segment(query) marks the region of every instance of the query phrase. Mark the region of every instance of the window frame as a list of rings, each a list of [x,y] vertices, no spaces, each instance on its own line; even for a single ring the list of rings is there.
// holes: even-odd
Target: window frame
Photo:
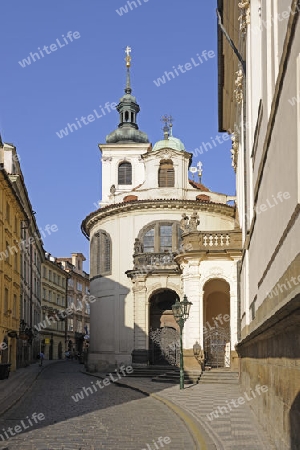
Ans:
[[[167,159],[162,159],[159,166],[158,173],[158,187],[161,188],[174,188],[175,186],[175,173],[173,161],[171,159],[165,160]]]
[[[91,278],[98,276],[106,276],[111,275],[112,271],[112,240],[110,234],[103,230],[99,230],[92,236],[91,243]]]
[[[133,173],[132,168],[132,164],[128,161],[121,161],[118,165],[118,185],[121,186],[131,186],[132,184],[132,175]],[[124,170],[121,169],[124,168]],[[126,169],[127,166],[127,171]],[[121,178],[122,176],[122,180]]]
[[[165,220],[157,220],[159,221],[154,221],[148,224],[140,230],[138,238],[142,243],[144,247],[144,253],[174,253],[179,250],[180,246],[181,238],[180,222],[172,220],[169,221]],[[169,226],[172,225],[172,246],[171,250],[161,251],[162,247],[160,238],[161,238],[160,230],[162,226]],[[145,251],[144,240],[144,235],[154,228],[154,251]]]

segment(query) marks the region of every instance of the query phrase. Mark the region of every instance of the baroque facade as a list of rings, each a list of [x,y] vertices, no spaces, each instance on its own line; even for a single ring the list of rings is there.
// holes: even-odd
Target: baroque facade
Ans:
[[[230,205],[234,197],[213,192],[203,185],[188,179],[188,170],[192,161],[192,155],[186,150],[182,141],[172,135],[171,127],[166,124],[163,138],[152,147],[146,134],[139,130],[136,119],[140,109],[132,92],[130,81],[130,56],[127,52],[127,75],[125,93],[117,107],[120,117],[119,127],[106,137],[106,143],[98,145],[102,156],[102,199],[100,208],[88,216],[82,223],[82,231],[90,241],[90,292],[97,299],[91,306],[91,335],[88,364],[90,371],[122,363],[142,365],[177,364],[178,326],[172,313],[172,305],[185,294],[193,304],[184,329],[184,356],[186,369],[202,371],[194,353],[194,347],[198,342],[205,351],[207,367],[233,367],[237,365],[235,347],[238,337],[237,263],[240,257],[241,242],[239,229],[236,224],[235,207]]]
[[[275,447],[283,450],[300,448],[300,358],[300,246],[299,242],[300,228],[300,168],[299,164],[300,146],[300,49],[299,2],[295,0],[255,0],[240,2],[219,0],[218,5],[223,25],[234,43],[240,55],[240,64],[233,49],[219,28],[219,130],[233,132],[233,167],[236,171],[238,216],[242,231],[243,254],[238,275],[241,295],[240,319],[241,323],[241,334],[237,348],[240,359],[242,386],[248,391],[258,383],[268,386],[268,392],[251,404],[259,419],[274,441]]]

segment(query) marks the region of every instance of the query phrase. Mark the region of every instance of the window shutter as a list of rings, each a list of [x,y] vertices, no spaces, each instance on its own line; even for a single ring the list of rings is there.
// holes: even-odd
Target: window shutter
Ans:
[[[174,173],[174,169],[172,161],[161,161],[158,176],[158,181],[159,187],[174,187],[175,181]]]
[[[132,165],[128,162],[123,162],[119,164],[118,171],[118,184],[121,185],[131,185],[132,183]]]

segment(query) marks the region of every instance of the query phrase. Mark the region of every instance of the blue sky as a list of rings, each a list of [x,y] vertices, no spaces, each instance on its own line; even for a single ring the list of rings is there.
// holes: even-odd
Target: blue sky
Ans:
[[[212,137],[217,145],[193,159],[194,166],[200,158],[203,164],[202,182],[213,191],[235,194],[235,181],[230,156],[230,141],[217,143],[214,137],[218,134],[217,71],[217,44],[216,1],[204,2],[193,0],[182,2],[171,0],[136,0],[136,8],[131,3],[132,11],[125,0],[88,0],[70,0],[45,2],[40,0],[11,0],[1,5],[1,39],[0,130],[4,141],[16,145],[29,194],[39,227],[43,230],[47,224],[56,224],[59,230],[44,239],[44,248],[56,256],[69,256],[71,252],[83,252],[88,258],[89,244],[80,231],[80,225],[85,216],[96,209],[94,204],[101,198],[101,165],[98,143],[104,143],[106,135],[118,126],[118,114],[115,110],[60,139],[56,133],[78,118],[92,114],[95,108],[100,116],[100,105],[119,101],[125,86],[125,48],[128,44],[132,49],[132,66],[131,75],[133,91],[141,108],[138,120],[139,128],[148,134],[150,142],[154,143],[162,137],[161,115],[170,114],[174,117],[174,135],[183,141],[188,152],[192,152],[204,142],[212,142]],[[154,82],[166,72],[174,71],[175,66],[178,75],[158,88]],[[199,62],[198,56],[205,50],[215,52],[213,56],[197,66],[190,61]],[[34,62],[30,54],[38,51],[39,46],[44,55]],[[177,67],[189,63],[193,66],[182,74]],[[126,5],[129,12],[120,15],[115,11]],[[20,62],[29,57],[31,63],[23,68]],[[72,43],[67,36],[68,31],[80,33],[72,37]],[[46,44],[48,53],[42,50]]]

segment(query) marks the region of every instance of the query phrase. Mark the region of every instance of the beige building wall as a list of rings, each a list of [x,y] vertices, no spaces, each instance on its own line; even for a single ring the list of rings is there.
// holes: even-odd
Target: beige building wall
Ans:
[[[224,131],[224,124],[238,130],[234,138],[233,155],[236,161],[237,185],[237,203],[243,235],[243,256],[240,274],[241,300],[241,339],[237,348],[240,357],[241,381],[247,392],[257,384],[266,384],[269,390],[252,405],[260,421],[268,431],[277,449],[300,449],[300,354],[299,350],[300,328],[300,221],[299,217],[300,155],[299,123],[300,119],[300,38],[298,2],[290,0],[260,0],[236,4],[218,1],[229,36],[236,36],[236,29],[240,26],[239,35],[235,42],[246,61],[247,72],[242,81],[238,79],[225,60],[232,60],[233,52],[223,36],[219,54],[224,56],[224,66],[220,59],[220,71],[225,70],[219,92],[221,125]],[[230,100],[234,107],[228,122],[224,113]],[[243,99],[237,99],[235,89],[240,89]],[[232,19],[232,23],[227,22],[228,13]],[[235,70],[239,63],[235,56]],[[237,19],[241,16],[240,25]],[[226,85],[227,98],[224,89]]]

